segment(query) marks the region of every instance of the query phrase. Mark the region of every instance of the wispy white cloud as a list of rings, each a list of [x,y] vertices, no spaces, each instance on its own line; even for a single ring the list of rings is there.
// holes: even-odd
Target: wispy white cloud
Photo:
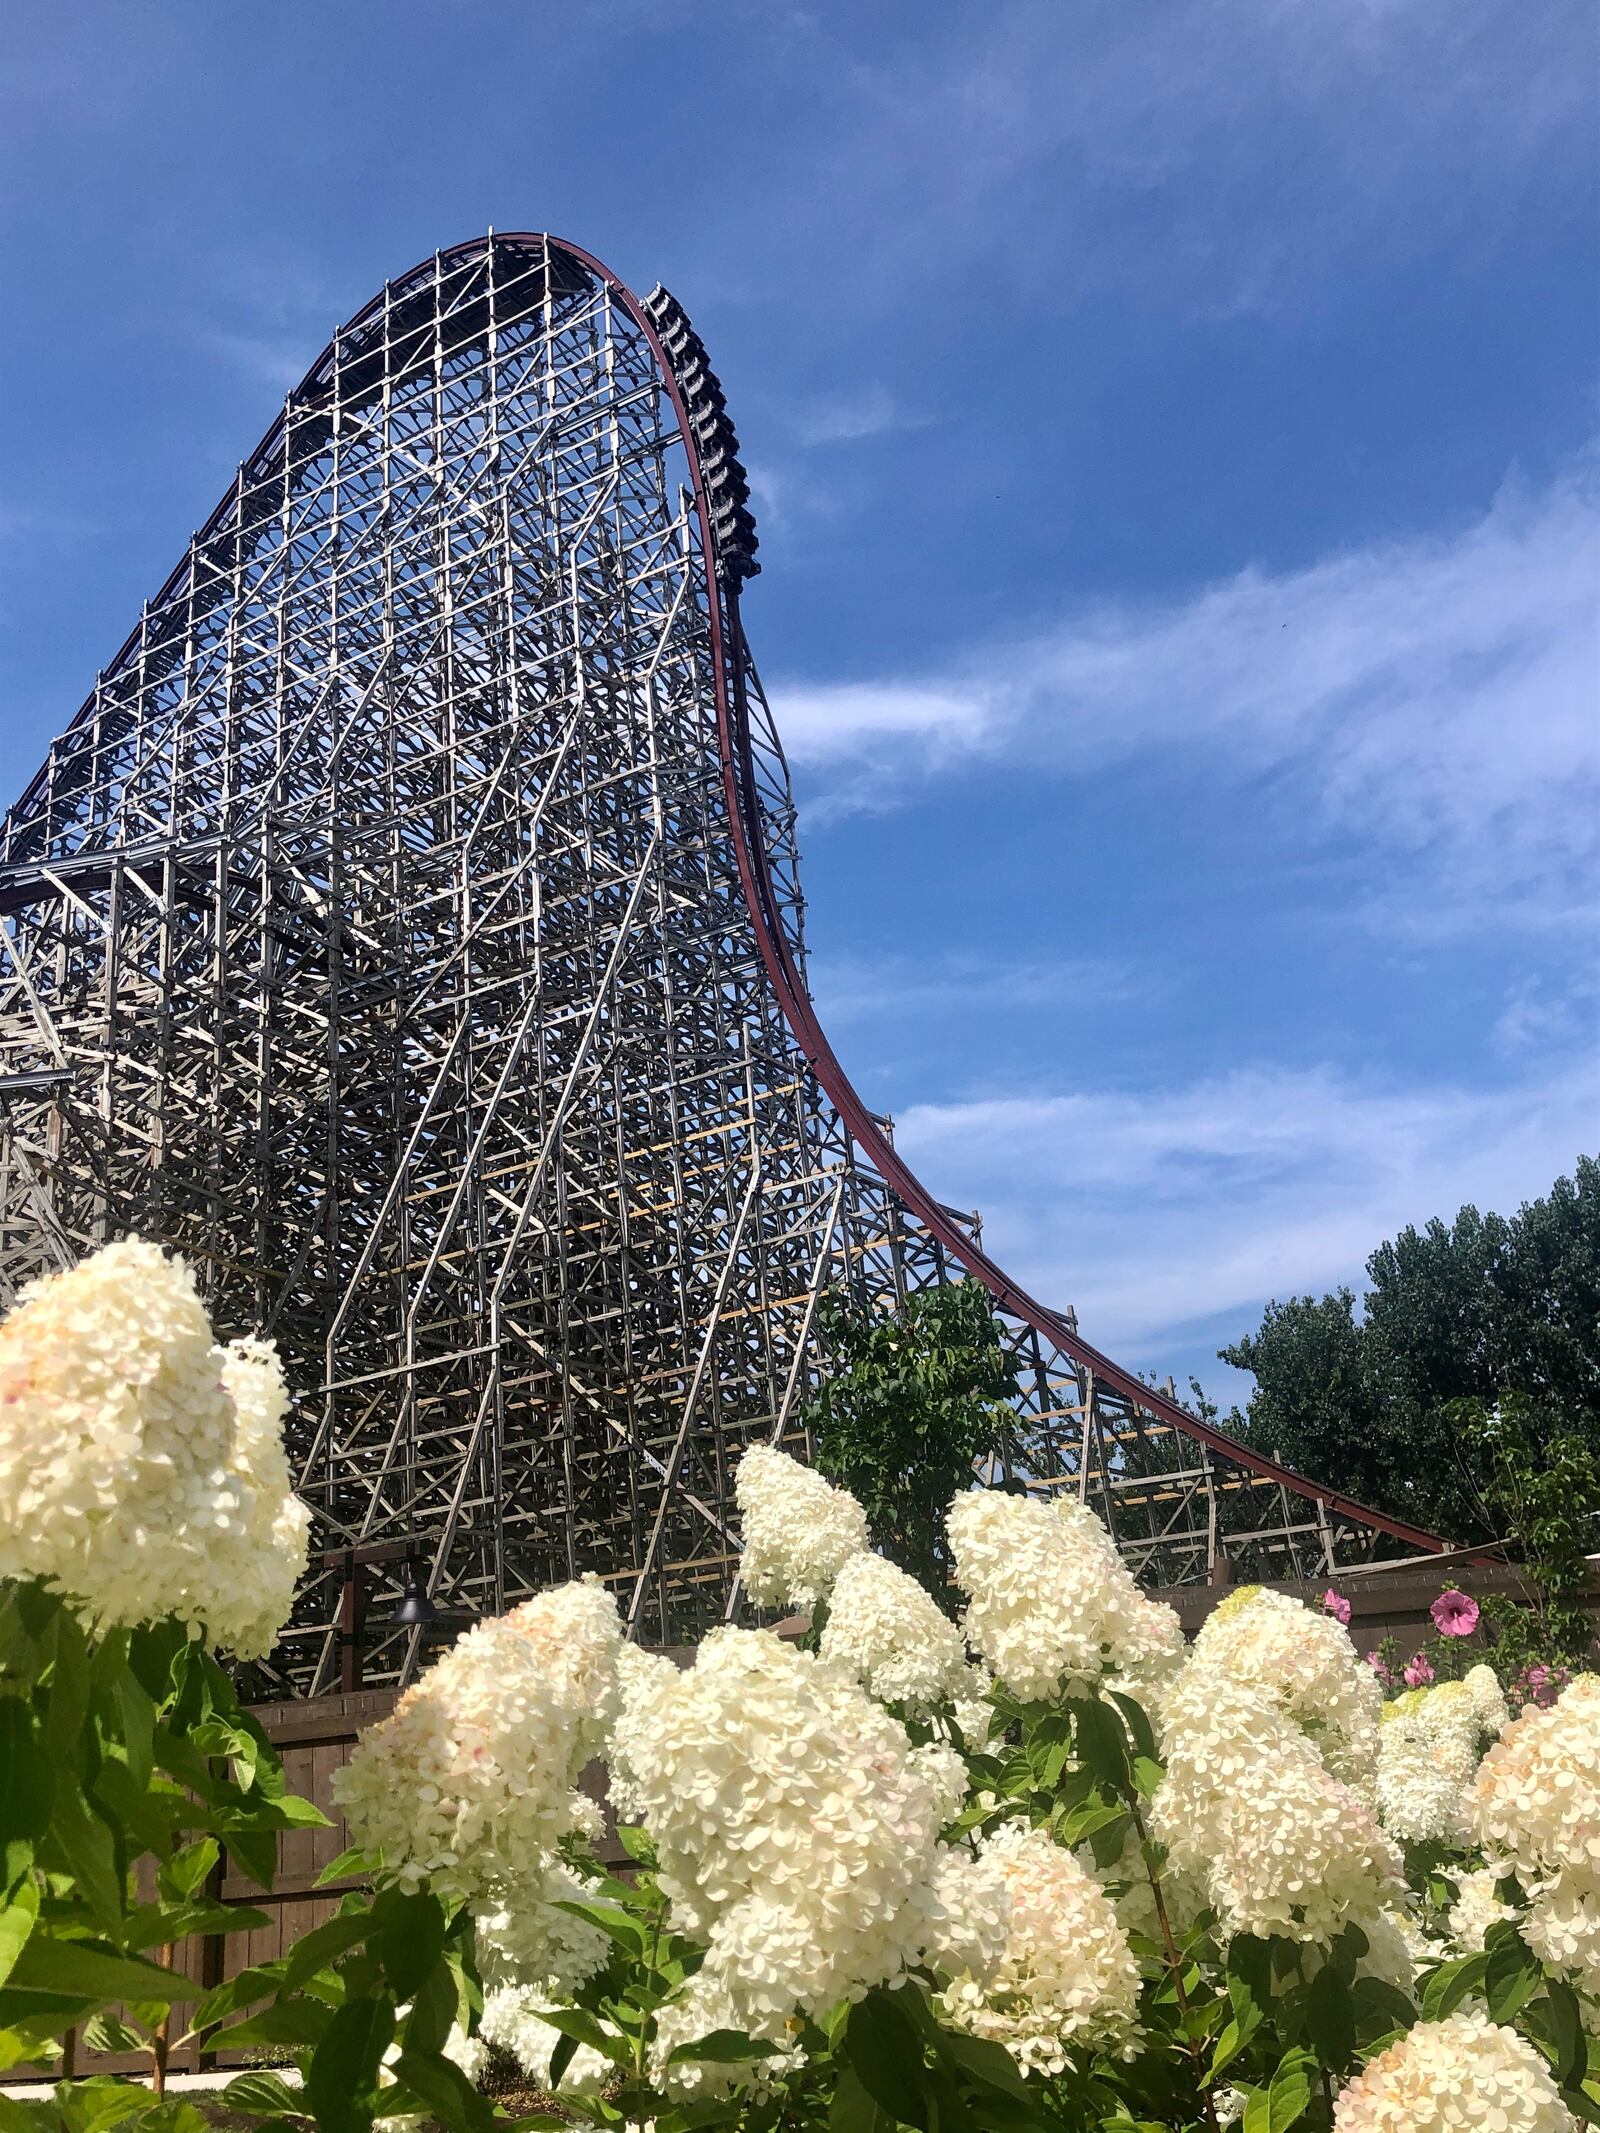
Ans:
[[[785,683],[773,695],[785,749],[793,761],[811,766],[878,760],[903,750],[915,768],[940,768],[956,763],[964,753],[991,745],[1001,718],[1002,705],[995,694],[958,678],[948,682],[897,681],[821,684]]]
[[[854,442],[891,432],[924,427],[927,419],[904,410],[887,389],[878,384],[853,393],[826,395],[797,406],[790,420],[799,444],[812,447]]]
[[[932,952],[916,958],[890,954],[879,957],[813,957],[808,970],[811,990],[825,1026],[831,1030],[855,1022],[896,1020],[925,1015],[937,1019],[1019,1016],[1072,1004],[1101,1006],[1149,996],[1162,988],[1149,974],[1110,958],[1027,959]]]
[[[1137,1361],[1169,1362],[1186,1326],[1226,1313],[1247,1331],[1267,1299],[1361,1281],[1364,1259],[1381,1239],[1469,1202],[1510,1212],[1600,1145],[1600,1058],[1570,1053],[1495,1089],[1358,1080],[1332,1069],[1261,1066],[1154,1090],[1034,1094],[911,1107],[897,1117],[897,1145],[941,1199],[983,1210],[986,1245],[1046,1301],[1076,1304],[1087,1337]]]
[[[303,378],[319,345],[303,335],[239,332],[207,327],[200,336],[206,349],[250,378],[265,383],[280,393],[286,393]]]
[[[779,684],[772,697],[791,756],[821,784],[885,795],[983,756],[1026,763],[1034,773],[1069,775],[1143,757],[1184,758],[1229,781],[1278,780],[1291,807],[1311,822],[1427,863],[1452,898],[1517,897],[1543,913],[1580,911],[1600,861],[1600,499],[1588,464],[1538,496],[1510,484],[1482,519],[1452,534],[1370,545],[1276,576],[1251,567],[1175,602],[1106,604],[1010,641],[959,650],[940,672],[868,682]]]
[[[344,317],[370,292],[345,289],[304,246],[285,240],[264,240],[226,253],[215,263],[204,298],[198,336],[207,351],[282,394],[297,384]]]
[[[1561,1053],[1585,1042],[1600,1048],[1600,962],[1569,977],[1557,993],[1538,972],[1525,975],[1513,985],[1491,1029],[1490,1040],[1495,1052],[1504,1059],[1523,1060],[1537,1053]]]
[[[1589,89],[1593,30],[1580,0],[1549,0],[1535,23],[1493,0],[1332,0],[1157,0],[1140,10],[1109,0],[994,0],[865,58],[863,40],[817,11],[793,11],[771,51],[784,72],[827,84],[796,154],[804,157],[803,214],[778,258],[825,248],[829,285],[927,280],[982,297],[960,270],[976,260],[1048,305],[1106,283],[1146,285],[1158,273],[1167,302],[1213,314],[1301,307],[1353,260],[1408,258],[1459,238],[1480,253],[1502,241],[1535,196],[1543,213],[1582,212],[1594,165]]]

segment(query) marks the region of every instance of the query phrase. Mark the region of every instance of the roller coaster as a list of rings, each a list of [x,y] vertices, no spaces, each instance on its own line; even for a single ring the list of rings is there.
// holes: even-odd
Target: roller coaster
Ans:
[[[834,1290],[873,1310],[963,1276],[986,1288],[1019,1372],[1014,1480],[1093,1503],[1146,1583],[1309,1574],[1439,1542],[1262,1457],[1089,1344],[1071,1311],[1040,1305],[987,1256],[976,1216],[940,1203],[912,1172],[842,1069],[811,1004],[790,779],[740,613],[758,545],[737,439],[704,346],[665,290],[639,299],[589,253],[544,234],[490,234],[441,252],[385,287],[324,349],[7,816],[0,837],[0,1296],[130,1230],[179,1248],[195,1265],[220,1326],[272,1334],[298,1394],[291,1434],[299,1488],[314,1513],[314,1564],[263,1688],[296,1695],[408,1679],[436,1621],[498,1611],[551,1580],[593,1570],[612,1586],[636,1636],[670,1645],[740,1611],[732,1474],[745,1444],[774,1441],[806,1455],[806,1399],[826,1369],[818,1306]]]

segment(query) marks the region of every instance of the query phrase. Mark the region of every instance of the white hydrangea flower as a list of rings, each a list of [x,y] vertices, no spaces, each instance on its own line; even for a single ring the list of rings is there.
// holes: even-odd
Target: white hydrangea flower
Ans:
[[[1409,1955],[1413,1971],[1446,1959],[1451,1951],[1447,1941],[1430,1933],[1419,1917],[1402,1901],[1385,1914],[1399,1934]]]
[[[1438,1961],[1447,1951],[1442,1943],[1431,1942],[1416,1915],[1401,1902],[1373,1913],[1365,1913],[1346,1922],[1357,1927],[1366,1940],[1366,1951],[1355,1960],[1355,1977],[1379,1978],[1414,1999],[1417,1970],[1423,1961]],[[1306,1977],[1315,1976],[1332,1954],[1326,1944],[1309,1944],[1302,1953]]]
[[[964,1847],[940,1846],[925,1891],[918,1893],[926,1921],[920,1930],[925,1964],[946,1976],[984,1981],[994,1975],[1005,1957],[1011,1920],[1011,1898],[1003,1858],[986,1845],[976,1856]]]
[[[231,1637],[215,1630],[218,1640],[244,1656],[268,1653],[291,1612],[296,1587],[306,1567],[310,1512],[292,1491],[283,1433],[290,1398],[274,1343],[242,1337],[219,1350],[220,1376],[235,1408],[235,1429],[228,1484],[246,1515],[231,1521],[228,1537],[211,1558],[214,1583],[231,1601],[235,1629]]]
[[[592,1802],[579,1806],[573,1789],[582,1767],[599,1751],[613,1710],[622,1630],[613,1600],[597,1581],[584,1580],[543,1592],[505,1616],[475,1626],[403,1695],[392,1714],[366,1733],[333,1786],[358,1844],[382,1852],[386,1876],[414,1885],[426,1879],[443,1893],[497,1901],[504,1890],[536,1884],[549,1868],[556,1843],[592,1814]]]
[[[1374,1917],[1399,1895],[1402,1859],[1364,1798],[1331,1774],[1313,1743],[1272,1695],[1203,1666],[1187,1668],[1164,1700],[1162,1711],[1167,1770],[1151,1804],[1150,1825],[1179,1869],[1203,1881],[1226,1934],[1246,1932],[1326,1943],[1349,1921]]]
[[[828,1596],[845,1563],[870,1551],[865,1510],[849,1492],[828,1483],[823,1476],[773,1448],[756,1445],[744,1451],[736,1473],[735,1490],[742,1521],[743,1551],[741,1574],[746,1592],[759,1604],[810,1609]]]
[[[425,2111],[389,2113],[382,2108],[384,2091],[397,2085],[392,2072],[403,2053],[404,2045],[397,2037],[385,2050],[381,2064],[379,2083],[379,2108],[373,2122],[375,2127],[401,2129],[417,2128],[426,2123],[429,2114]],[[470,2036],[457,2021],[452,2026],[441,2049],[442,2055],[454,2063],[470,2082],[476,2082],[487,2058],[487,2046],[480,2036]]]
[[[1548,1709],[1529,1704],[1485,1754],[1465,1806],[1467,1825],[1497,1869],[1516,1875],[1530,1901],[1521,1927],[1530,1947],[1547,1963],[1571,1974],[1584,1991],[1600,1996],[1600,1675],[1578,1675]]]
[[[547,2007],[569,1998],[607,1961],[612,1943],[599,1927],[558,1907],[563,1902],[592,1900],[593,1890],[559,1859],[553,1859],[536,1875],[526,1876],[473,1905],[476,1947],[480,1971],[487,1987],[538,1991]]]
[[[1434,1690],[1414,1691],[1416,1701],[1386,1706],[1380,1730],[1374,1792],[1384,1828],[1402,1843],[1461,1841],[1463,1807],[1477,1767],[1481,1733],[1475,1709],[1459,1683],[1445,1683]],[[1459,1693],[1446,1699],[1440,1692],[1447,1688]]]
[[[621,1646],[618,1661],[616,1710],[619,1722],[627,1717],[657,1689],[677,1675],[677,1666],[662,1654],[645,1651],[629,1641]],[[637,1824],[643,1820],[644,1802],[632,1788],[626,1764],[613,1759],[608,1770],[607,1791],[610,1804],[620,1823]]]
[[[966,1747],[975,1751],[986,1745],[994,1731],[997,1717],[992,1700],[995,1683],[984,1667],[969,1665],[952,1705],[951,1715]]]
[[[819,1649],[823,1659],[842,1666],[879,1702],[902,1705],[912,1716],[927,1717],[937,1705],[960,1698],[969,1687],[967,1653],[961,1633],[914,1578],[875,1553],[855,1555],[843,1565],[834,1584]]]
[[[1376,2057],[1340,2092],[1334,2107],[1334,2133],[1488,2133],[1571,2133],[1574,2123],[1542,2058],[1520,2035],[1476,2012],[1461,2011],[1442,2021],[1423,2021]]]
[[[952,1745],[938,1741],[910,1748],[910,1764],[928,1784],[930,1796],[941,1825],[952,1821],[962,1810],[966,1802],[970,1779],[965,1759]]]
[[[1501,1876],[1498,1869],[1490,1867],[1467,1871],[1457,1877],[1458,1896],[1447,1912],[1447,1921],[1455,1942],[1463,1951],[1474,1952],[1483,1950],[1490,1925],[1515,1918],[1516,1911],[1496,1895],[1496,1885]]]
[[[755,2038],[745,2012],[753,2003],[775,2008],[805,1972],[804,1935],[797,1932],[793,1913],[752,1898],[726,1914],[724,1945],[725,1958],[711,1976],[703,1969],[690,1978],[678,1996],[658,2011],[649,2065],[653,2080],[671,2096],[703,2099],[739,2091],[750,2103],[758,2102],[804,2057],[797,2048],[736,2061],[689,2059],[672,2064],[674,2050],[719,2031],[742,2030]],[[748,1992],[735,1987],[742,1969],[748,1972]]]
[[[1600,1885],[1600,1675],[1577,1675],[1548,1709],[1528,1704],[1483,1757],[1465,1809],[1471,1829],[1488,1854],[1514,1868],[1526,1886],[1563,1872],[1583,1875]]]
[[[1009,1689],[1024,1699],[1044,1699],[1099,1676],[1110,1666],[1130,1673],[1168,1662],[1182,1651],[1182,1633],[1172,1608],[1148,1600],[1140,1591],[1099,1519],[1070,1498],[1047,1503],[998,1491],[978,1490],[956,1496],[946,1522],[958,1582],[970,1598],[964,1622],[969,1640]]]
[[[764,1631],[722,1629],[704,1639],[692,1668],[640,1678],[612,1729],[611,1762],[631,1807],[654,1841],[676,1926],[706,1942],[708,1954],[668,2028],[680,2041],[704,2027],[737,2027],[756,2037],[785,2042],[787,2021],[798,2010],[814,2012],[904,1973],[928,1943],[938,1906],[932,1884],[943,1859],[937,1839],[966,1781],[957,1757],[941,1746],[913,1749],[902,1727],[839,1671]]]
[[[219,1348],[189,1267],[150,1244],[132,1238],[104,1248],[74,1268],[30,1284],[0,1329],[0,1578],[40,1579],[73,1598],[95,1624],[131,1626],[172,1616],[202,1624],[210,1639],[246,1657],[266,1654],[289,1612],[295,1583],[305,1567],[308,1514],[292,1493],[281,1434],[288,1398],[272,1345],[253,1340]]]
[[[563,2034],[544,2018],[559,2007],[560,1995],[525,1986],[500,1986],[485,1993],[479,2033],[485,2042],[509,2053],[536,2088],[563,2095],[597,2095],[614,2070],[608,2058],[587,2044],[579,2043],[558,2085],[552,2079],[552,2058]]]
[[[1003,2043],[1023,2071],[1059,2074],[1073,2045],[1131,2054],[1136,2034],[1140,1971],[1114,1908],[1099,1885],[1047,1831],[1010,1824],[998,1831],[983,1847],[982,1858],[1000,1868],[1010,1900],[1010,1919],[1002,1961],[990,1975],[956,1975],[940,1994],[951,2023],[969,2033]]]
[[[1498,1735],[1510,1721],[1509,1708],[1499,1680],[1492,1667],[1482,1661],[1468,1670],[1461,1683],[1476,1713],[1481,1730],[1486,1734]]]
[[[1600,1893],[1591,1877],[1572,1872],[1557,1875],[1536,1887],[1521,1925],[1523,1936],[1537,1957],[1554,1969],[1570,1973],[1581,1990],[1600,2000]]]
[[[1368,1943],[1367,1953],[1357,1960],[1356,1975],[1377,1977],[1408,1994],[1412,1994],[1418,1965],[1417,1948],[1419,1938],[1425,1938],[1417,1921],[1401,1904],[1358,1919],[1358,1924]]]
[[[1271,1693],[1318,1746],[1329,1769],[1347,1783],[1361,1785],[1371,1777],[1377,1754],[1382,1692],[1377,1677],[1358,1657],[1347,1630],[1330,1614],[1309,1607],[1291,1596],[1258,1587],[1244,1587],[1229,1595],[1208,1617],[1195,1641],[1190,1665],[1211,1668]]]

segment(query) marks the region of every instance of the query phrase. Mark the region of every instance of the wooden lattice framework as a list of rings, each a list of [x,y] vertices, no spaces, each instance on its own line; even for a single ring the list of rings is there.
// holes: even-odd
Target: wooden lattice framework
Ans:
[[[814,1314],[832,1285],[879,1307],[968,1269],[990,1287],[1022,1364],[1021,1470],[1035,1488],[1076,1490],[1102,1509],[1139,1574],[1164,1586],[1206,1577],[1224,1544],[1238,1569],[1297,1576],[1409,1533],[1241,1449],[1083,1343],[1072,1320],[1024,1297],[981,1252],[975,1220],[932,1201],[850,1089],[809,1009],[789,779],[742,634],[738,599],[755,547],[731,430],[699,344],[663,291],[641,304],[587,254],[543,236],[491,236],[442,253],[385,289],[326,349],[6,819],[0,849],[0,1294],[130,1229],[182,1248],[229,1331],[263,1327],[280,1342],[296,1389],[295,1461],[317,1528],[315,1564],[270,1676],[302,1694],[337,1685],[358,1585],[365,1591],[367,1680],[398,1680],[417,1663],[418,1635],[381,1628],[409,1577],[451,1611],[498,1610],[544,1582],[593,1568],[613,1584],[639,1635],[680,1642],[737,1607],[731,1470],[752,1438],[804,1445],[796,1417],[820,1369]]]

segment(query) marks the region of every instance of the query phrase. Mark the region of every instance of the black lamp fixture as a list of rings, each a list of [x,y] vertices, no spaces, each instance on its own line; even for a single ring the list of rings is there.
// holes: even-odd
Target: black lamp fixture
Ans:
[[[393,1626],[400,1628],[423,1628],[437,1623],[441,1615],[422,1581],[412,1578],[405,1585],[398,1605],[391,1619]]]
[[[419,1631],[425,1634],[458,1631],[471,1626],[479,1617],[469,1613],[450,1612],[439,1608],[428,1591],[425,1580],[413,1573],[404,1584],[399,1602],[391,1618],[391,1627],[398,1629]]]

